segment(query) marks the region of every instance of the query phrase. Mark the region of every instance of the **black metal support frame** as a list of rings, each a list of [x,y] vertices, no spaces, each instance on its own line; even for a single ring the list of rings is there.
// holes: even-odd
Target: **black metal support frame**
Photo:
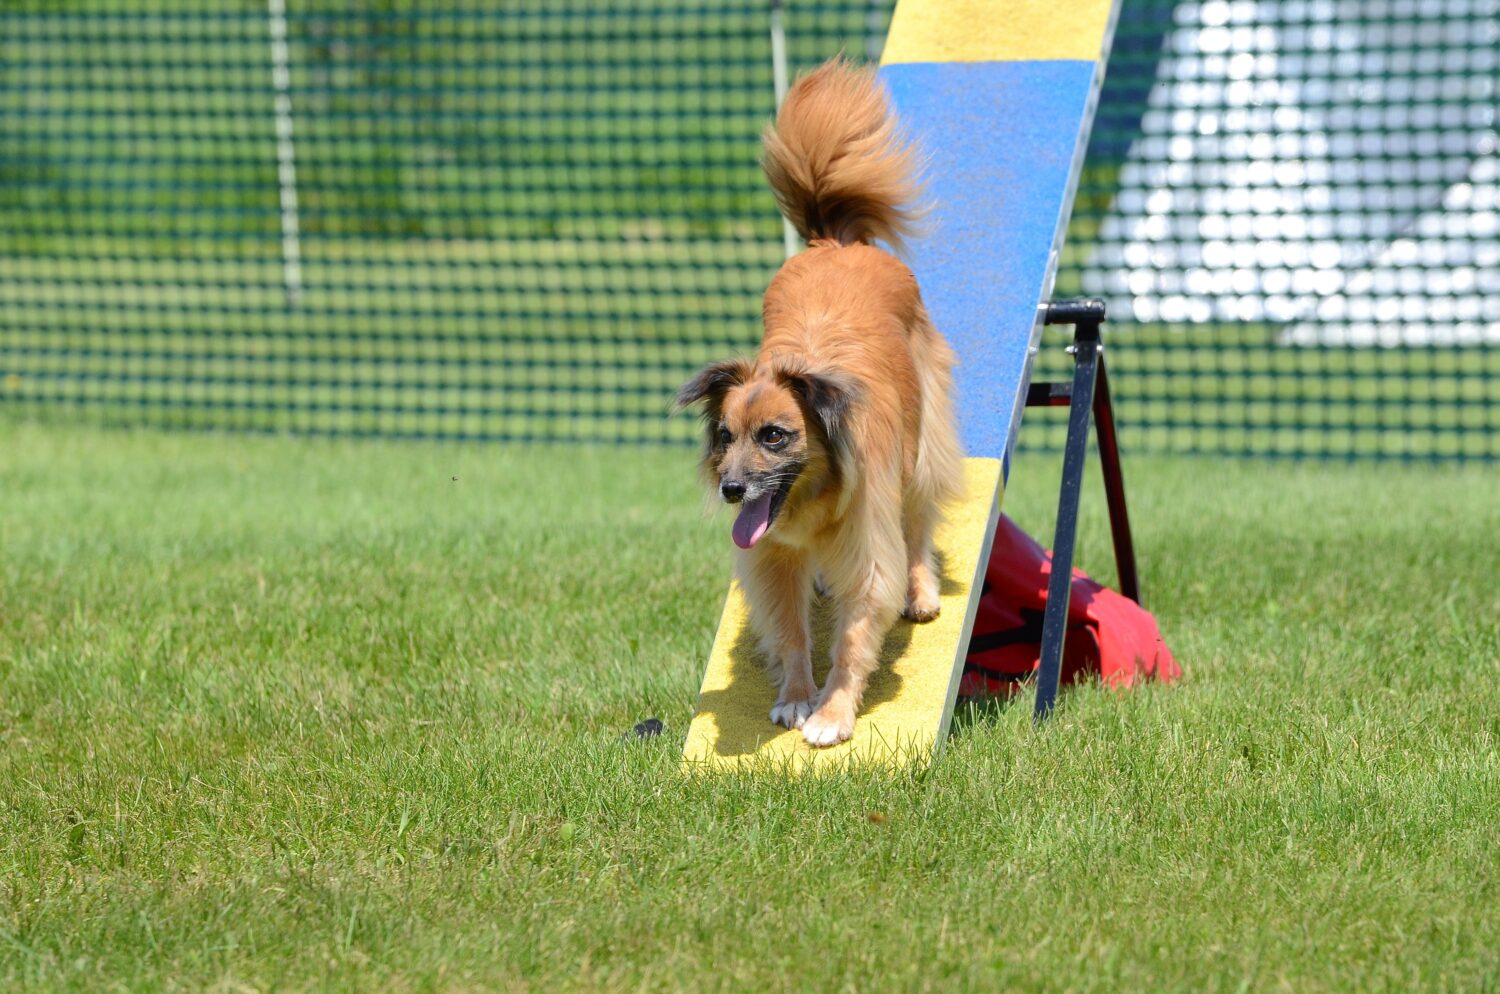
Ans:
[[[1069,406],[1069,415],[1052,559],[1044,620],[1034,717],[1041,721],[1053,710],[1058,692],[1068,612],[1078,516],[1091,415],[1097,427],[1099,451],[1121,593],[1139,603],[1141,599],[1135,557],[1126,503],[1116,429],[1103,354],[1101,327],[1105,319],[1105,302],[1094,298],[1050,303],[1045,310],[1044,324],[1074,326],[1073,353],[1075,364],[1072,382],[1041,382],[1030,385],[1025,406]]]

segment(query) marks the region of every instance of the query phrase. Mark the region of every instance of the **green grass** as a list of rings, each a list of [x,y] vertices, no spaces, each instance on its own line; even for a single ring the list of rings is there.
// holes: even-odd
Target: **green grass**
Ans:
[[[676,762],[728,571],[727,522],[704,516],[686,451],[432,446],[72,430],[0,421],[0,988],[8,990],[1116,990],[1478,991],[1500,986],[1500,635],[1493,538],[1500,530],[1495,471],[1132,460],[1129,479],[1148,597],[1187,673],[1181,685],[1138,692],[1072,691],[1046,729],[1032,729],[1025,706],[962,711],[944,756],[924,773],[801,780],[684,777]],[[1018,462],[1007,506],[1034,532],[1050,523],[1053,459]],[[1109,548],[1097,493],[1088,493],[1083,563],[1108,578]],[[660,740],[624,744],[621,733],[652,714],[667,724]]]

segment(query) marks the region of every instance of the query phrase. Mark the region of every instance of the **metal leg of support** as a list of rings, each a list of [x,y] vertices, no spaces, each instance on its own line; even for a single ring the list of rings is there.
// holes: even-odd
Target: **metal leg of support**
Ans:
[[[1140,591],[1123,483],[1116,428],[1102,352],[1101,327],[1106,313],[1102,300],[1055,302],[1047,307],[1046,324],[1071,324],[1075,330],[1071,351],[1075,362],[1072,383],[1033,383],[1028,395],[1027,406],[1069,406],[1069,415],[1046,608],[1044,618],[1034,717],[1044,720],[1056,705],[1067,625],[1078,516],[1091,417],[1097,422],[1099,448],[1121,592],[1139,603]]]

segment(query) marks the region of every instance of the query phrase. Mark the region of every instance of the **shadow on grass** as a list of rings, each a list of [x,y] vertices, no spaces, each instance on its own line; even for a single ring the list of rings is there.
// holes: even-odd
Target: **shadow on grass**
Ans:
[[[961,698],[956,702],[950,726],[949,737],[956,738],[968,734],[973,728],[997,721],[1014,707],[1031,707],[1033,681],[1028,679],[1017,683],[1015,692],[1009,695],[989,695],[972,698]]]

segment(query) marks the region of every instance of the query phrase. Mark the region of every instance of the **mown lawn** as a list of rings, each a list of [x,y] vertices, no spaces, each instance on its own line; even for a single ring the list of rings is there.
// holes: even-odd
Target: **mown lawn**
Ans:
[[[945,753],[929,770],[802,780],[684,777],[676,762],[728,571],[727,520],[702,515],[688,451],[361,443],[74,429],[0,422],[0,990],[887,990],[1478,991],[1500,987],[1500,601],[1496,470],[1131,460],[1129,481],[1148,597],[1187,673],[1181,685],[1129,693],[1078,689],[1040,731],[1022,706],[962,711]],[[1018,462],[1007,507],[1035,532],[1050,525],[1053,459]],[[1089,499],[1083,563],[1108,577],[1110,554],[1099,500]],[[621,734],[649,715],[666,723],[660,739],[625,743]]]

